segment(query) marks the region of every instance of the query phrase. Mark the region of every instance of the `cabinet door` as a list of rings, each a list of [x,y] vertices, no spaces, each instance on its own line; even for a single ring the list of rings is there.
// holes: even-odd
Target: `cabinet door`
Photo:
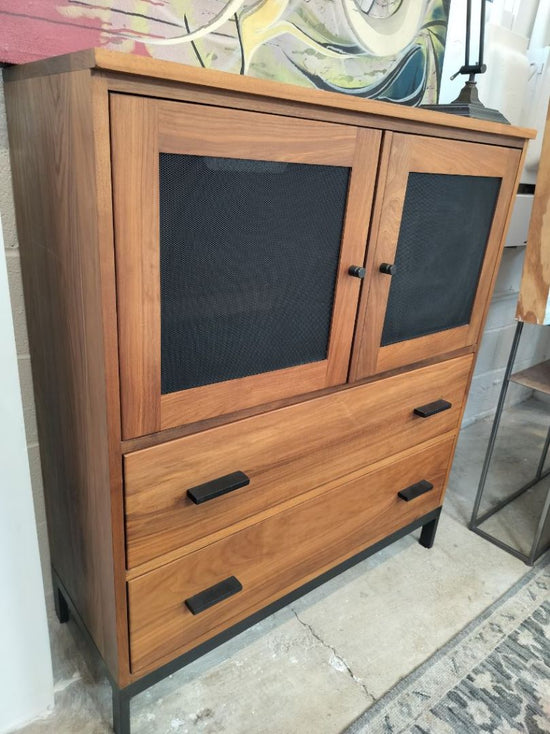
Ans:
[[[133,437],[346,382],[361,281],[348,273],[350,266],[363,264],[380,138],[378,131],[258,113],[122,95],[111,96],[112,154],[123,437]]]
[[[351,379],[359,379],[473,345],[477,342],[498,260],[503,233],[520,159],[520,151],[488,145],[395,134],[385,141],[381,172],[381,185],[377,195],[369,246],[368,271],[361,300],[351,372]]]

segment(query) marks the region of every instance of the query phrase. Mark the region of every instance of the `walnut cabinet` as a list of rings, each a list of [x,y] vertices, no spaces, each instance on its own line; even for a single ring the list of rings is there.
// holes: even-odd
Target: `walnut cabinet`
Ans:
[[[97,50],[5,70],[8,123],[56,602],[61,621],[73,615],[104,662],[113,686],[114,729],[129,732],[129,700],[136,693],[336,572],[418,527],[425,547],[432,545],[481,333],[526,146],[532,131]]]

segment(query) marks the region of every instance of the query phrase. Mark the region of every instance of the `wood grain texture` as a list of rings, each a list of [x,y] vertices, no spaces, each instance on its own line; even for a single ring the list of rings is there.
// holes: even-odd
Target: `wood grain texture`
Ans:
[[[188,66],[182,64],[96,48],[90,51],[5,69],[4,73],[6,80],[52,73],[52,68],[58,71],[85,66],[107,72],[117,72],[135,77],[145,77],[205,88],[215,88],[228,92],[242,92],[252,96],[281,99],[289,102],[298,101],[323,107],[357,111],[390,119],[397,118],[425,124],[432,124],[448,128],[485,132],[523,139],[536,136],[536,131],[492,122],[457,116],[406,106],[313,89],[207,69]]]
[[[3,69],[3,77],[6,82],[29,79],[74,71],[88,70],[95,68],[96,60],[95,48],[91,48],[68,54],[64,54],[23,64],[8,66]]]
[[[349,382],[344,385],[334,386],[311,392],[306,395],[296,395],[227,414],[220,415],[190,424],[180,425],[154,433],[130,439],[122,440],[121,445],[123,454],[131,453],[135,451],[154,446],[186,436],[243,419],[320,397],[349,389],[350,386],[369,383],[381,379],[377,374],[355,382]],[[475,353],[473,345],[447,354],[445,359],[452,359]],[[441,357],[428,357],[415,365],[415,369],[441,362]],[[409,365],[384,373],[384,378],[397,375],[409,370]]]
[[[357,379],[420,361],[428,355],[442,355],[478,342],[485,309],[488,302],[496,263],[501,252],[510,205],[519,168],[521,152],[512,149],[424,137],[393,134],[385,178],[376,215],[377,226],[373,229],[369,249],[374,251],[367,293],[361,305],[364,311],[358,318],[363,327],[362,331],[357,330],[354,351],[352,378]],[[502,179],[469,323],[466,325],[386,346],[380,346],[391,279],[379,271],[380,263],[395,261],[408,180],[410,172],[456,175],[488,176]]]
[[[157,106],[142,97],[112,95],[110,99],[116,261],[121,401],[122,415],[122,436],[126,438],[159,430],[161,426],[160,396],[161,386],[160,345],[160,265],[158,244],[159,234],[159,174]]]
[[[415,121],[397,116],[377,115],[363,111],[346,109],[340,106],[329,107],[309,102],[302,102],[297,99],[287,100],[271,96],[250,95],[242,91],[235,91],[160,80],[147,80],[141,77],[138,82],[132,76],[104,71],[95,71],[94,76],[104,78],[113,92],[142,95],[154,98],[179,100],[179,101],[282,115],[289,118],[302,118],[375,129],[434,136],[501,146],[523,148],[524,139],[503,134],[501,127],[498,132],[485,130],[481,131],[439,125],[436,120]],[[386,103],[393,107],[393,103]]]
[[[381,237],[385,223],[382,219],[384,208],[384,193],[388,173],[394,133],[385,131],[383,134],[376,186],[376,191],[368,240],[366,263],[366,276],[361,291],[350,363],[349,381],[353,382],[363,379],[376,373],[376,364],[380,343],[378,323],[385,312],[389,288],[388,282],[376,280],[373,288],[376,248],[376,244]],[[374,318],[374,324],[370,323],[370,318]]]
[[[142,435],[287,397],[304,394],[346,381],[360,284],[348,274],[349,265],[363,262],[380,135],[378,131],[362,130],[358,142],[356,128],[302,120],[290,120],[274,116],[112,94],[112,129],[120,348],[121,390],[124,439]],[[265,159],[349,166],[353,168],[337,278],[327,359],[305,364],[161,395],[159,233],[158,155],[168,151],[172,153]]]
[[[352,343],[362,281],[349,275],[350,265],[364,266],[367,237],[370,221],[375,182],[375,172],[377,168],[381,139],[381,132],[362,129],[357,131],[357,139],[350,179],[342,242],[335,293],[327,365],[326,386],[341,384],[347,380]]]
[[[510,378],[513,382],[517,383],[545,394],[550,394],[550,360],[545,361],[515,373]]]
[[[550,164],[550,107],[549,105],[546,121],[530,221],[518,302],[516,316],[520,321],[542,325],[550,325]]]
[[[200,156],[217,156],[248,159],[344,166],[351,166],[355,154],[356,128],[345,125],[334,125],[330,127],[330,145],[327,145],[327,124],[322,122],[290,119],[282,116],[272,115],[267,119],[263,113],[251,112],[175,102],[159,101],[157,107],[158,113],[159,150],[166,153],[182,153]]]
[[[476,344],[481,335],[476,332],[473,336],[470,324],[403,341],[383,347],[379,347],[376,363],[376,372],[382,373],[400,366],[413,365],[422,361],[427,355],[442,356],[452,352],[455,350]],[[480,315],[473,308],[471,317],[477,321]]]
[[[372,544],[440,505],[453,438],[447,438],[439,444],[395,459],[388,466],[341,485],[189,555],[128,583],[132,670],[141,672],[184,652]],[[184,605],[184,600],[232,575],[236,576],[243,586],[243,591],[194,617]],[[411,502],[405,502],[397,497],[397,492],[425,478],[435,486],[432,490]]]
[[[130,568],[175,550],[180,552],[193,541],[209,542],[208,536],[248,517],[399,451],[455,429],[465,398],[465,389],[473,359],[471,355],[309,401],[223,426],[127,455],[124,459],[128,562]],[[195,505],[186,496],[187,489],[235,471],[243,471],[250,477],[250,485],[201,505]],[[451,409],[425,419],[413,415],[414,408],[442,398],[453,404]]]
[[[94,125],[95,103],[88,71],[5,84],[16,210],[33,373],[52,565],[64,584],[112,674],[119,676],[110,488],[113,448],[109,443],[108,412],[106,385],[108,368],[105,363],[101,271],[98,252],[98,186],[94,158]]]
[[[277,399],[282,399],[297,395],[303,395],[326,386],[327,360],[281,369],[274,371],[188,389],[159,396],[161,413],[161,429],[165,429],[187,423],[199,421],[256,405],[261,405]]]
[[[108,101],[108,89],[104,79],[97,77],[92,79],[92,94],[94,129],[94,158],[95,162],[99,267],[100,271],[107,422],[109,458],[111,516],[114,584],[118,657],[118,684],[123,687],[130,682],[127,598],[125,586],[126,554],[124,527],[124,506],[121,449],[121,415],[118,346],[118,327],[116,297],[116,276],[113,219],[113,203],[111,157],[110,120]]]

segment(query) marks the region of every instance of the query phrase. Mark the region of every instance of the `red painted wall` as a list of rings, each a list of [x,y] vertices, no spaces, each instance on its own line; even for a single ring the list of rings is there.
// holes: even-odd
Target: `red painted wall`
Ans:
[[[96,46],[100,44],[101,21],[96,18],[65,18],[58,10],[59,3],[52,0],[0,0],[0,62],[20,63]]]
[[[99,46],[176,62],[206,67],[365,97],[375,97],[405,104],[436,102],[443,57],[450,0],[405,0],[401,3],[365,3],[359,0],[270,0],[254,3],[244,0],[0,0],[0,62],[17,64]],[[400,30],[392,35],[380,28],[380,12],[391,28]],[[350,14],[348,8],[353,7],[358,12]]]

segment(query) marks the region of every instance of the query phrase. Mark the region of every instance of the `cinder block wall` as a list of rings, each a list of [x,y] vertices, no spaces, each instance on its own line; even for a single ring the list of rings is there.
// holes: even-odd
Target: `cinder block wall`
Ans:
[[[23,399],[25,423],[38,534],[47,602],[50,610],[52,606],[52,594],[49,567],[49,556],[39,450],[32,384],[32,377],[26,326],[10,169],[3,88],[0,81],[0,211],[3,223],[7,264],[17,347],[18,361]],[[515,326],[514,317],[523,259],[523,248],[505,250],[493,301],[490,310],[464,419],[465,425],[490,414],[494,411]],[[525,336],[518,364],[526,366],[534,362],[550,357],[550,328],[533,327]],[[521,388],[511,390],[511,399],[518,401],[528,397],[530,392]]]
[[[464,417],[463,426],[494,413],[501,388],[504,374],[516,326],[515,315],[524,256],[526,247],[505,248],[496,284],[485,327]],[[514,369],[516,371],[550,358],[550,327],[525,325]],[[511,383],[508,394],[507,406],[526,399],[532,395],[531,391]]]

